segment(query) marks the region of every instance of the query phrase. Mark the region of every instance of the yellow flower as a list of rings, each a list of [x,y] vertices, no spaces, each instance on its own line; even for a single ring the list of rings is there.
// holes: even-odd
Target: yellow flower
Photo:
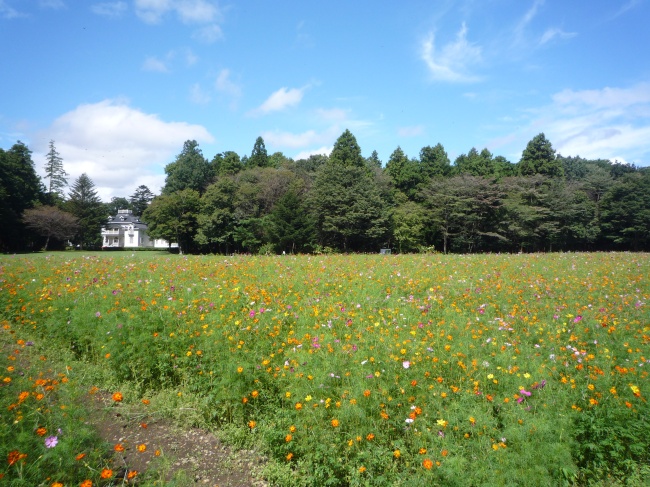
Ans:
[[[331,426],[335,428],[339,427],[340,423],[338,419],[332,419],[331,422]]]
[[[393,454],[394,458],[400,458],[401,454],[400,450],[399,449],[395,449],[397,450],[394,450]]]
[[[140,452],[145,452],[147,448],[145,443],[144,445],[144,443],[137,446],[137,450]]]
[[[244,369],[242,369],[244,368],[240,366],[237,368],[237,372],[240,373],[242,373]]]

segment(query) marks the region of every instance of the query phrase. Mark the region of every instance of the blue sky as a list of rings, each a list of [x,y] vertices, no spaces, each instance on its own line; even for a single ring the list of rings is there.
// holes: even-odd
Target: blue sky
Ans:
[[[376,149],[384,164],[399,145],[409,157],[417,157],[422,147],[442,143],[452,159],[476,146],[517,163],[528,141],[542,131],[561,154],[623,161],[643,166],[650,165],[650,0],[598,0],[570,2],[553,0],[377,1],[259,1],[226,2],[209,0],[0,0],[0,56],[3,68],[0,78],[0,147],[7,149],[19,139],[29,145],[40,174],[49,140],[53,139],[72,181],[84,171],[93,179],[103,200],[132,194],[137,185],[145,184],[157,193],[164,182],[164,166],[175,159],[186,139],[197,139],[206,158],[227,150],[249,155],[257,136],[263,136],[269,154],[279,150],[291,158],[329,152],[337,137],[347,128],[355,135],[365,157]]]

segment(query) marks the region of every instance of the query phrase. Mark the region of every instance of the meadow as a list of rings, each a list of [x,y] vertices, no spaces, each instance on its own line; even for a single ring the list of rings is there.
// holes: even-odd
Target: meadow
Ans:
[[[153,410],[188,424],[214,428],[235,447],[261,449],[269,458],[264,474],[273,485],[337,486],[452,485],[642,485],[650,472],[650,411],[646,399],[649,393],[650,343],[650,256],[630,253],[581,253],[502,255],[438,255],[184,256],[139,252],[88,254],[70,253],[0,256],[0,309],[2,348],[0,379],[0,479],[10,485],[118,485],[107,461],[110,450],[93,439],[92,430],[73,426],[84,413],[72,406],[75,394],[95,386],[115,394],[116,403],[145,403]],[[118,481],[147,484],[144,476]],[[21,358],[30,350],[36,359],[28,364]]]

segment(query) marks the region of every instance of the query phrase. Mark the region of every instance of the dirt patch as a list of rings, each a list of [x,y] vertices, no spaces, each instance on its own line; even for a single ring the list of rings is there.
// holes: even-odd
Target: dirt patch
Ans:
[[[89,413],[87,422],[92,425],[103,439],[113,445],[119,445],[114,455],[114,470],[117,478],[123,478],[131,471],[138,471],[138,477],[147,476],[147,471],[154,471],[165,480],[176,479],[187,485],[204,485],[212,487],[268,487],[267,482],[255,477],[254,470],[263,464],[264,458],[252,451],[240,451],[234,452],[220,442],[214,434],[200,429],[183,429],[176,426],[171,421],[150,416],[144,409],[115,405],[110,394],[99,392],[88,396],[85,406]]]

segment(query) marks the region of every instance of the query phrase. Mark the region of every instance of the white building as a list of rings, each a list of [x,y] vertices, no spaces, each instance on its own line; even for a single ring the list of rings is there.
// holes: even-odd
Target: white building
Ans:
[[[169,248],[170,246],[166,240],[160,239],[150,239],[147,233],[147,225],[143,222],[129,210],[123,210],[121,208],[116,216],[109,216],[107,224],[101,229],[102,241],[102,248]],[[171,247],[178,247],[178,244],[172,242]]]

